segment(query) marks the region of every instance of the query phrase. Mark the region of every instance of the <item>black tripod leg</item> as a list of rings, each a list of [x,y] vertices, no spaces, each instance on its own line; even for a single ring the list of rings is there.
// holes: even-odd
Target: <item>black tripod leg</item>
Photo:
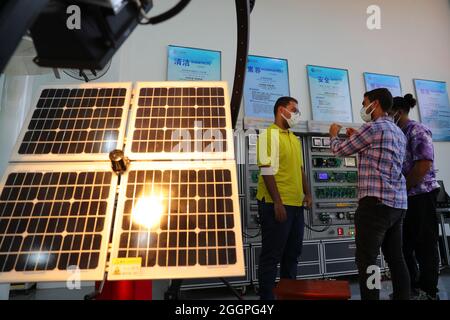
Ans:
[[[176,279],[171,281],[171,284],[165,294],[164,297],[165,300],[179,300],[180,296],[180,290],[182,283],[183,280],[181,279]]]
[[[236,297],[237,299],[242,300],[243,300],[243,299],[239,293],[230,285],[228,281],[223,278],[219,278],[227,287]]]

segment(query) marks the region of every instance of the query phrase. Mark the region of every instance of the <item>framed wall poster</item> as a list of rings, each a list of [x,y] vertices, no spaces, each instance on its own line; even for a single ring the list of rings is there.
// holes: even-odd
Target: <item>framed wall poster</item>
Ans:
[[[313,120],[317,121],[353,123],[352,108],[348,72],[348,70],[335,68],[326,67],[311,65],[307,65],[307,72]]]
[[[419,79],[414,79],[414,83],[421,121],[425,125],[432,131],[433,137],[433,141],[450,141],[450,105],[447,86],[447,83],[442,81],[425,80]]]
[[[185,47],[170,45],[169,44],[167,54],[167,81],[221,81],[221,52],[212,50]]]
[[[379,88],[387,88],[391,93],[393,97],[402,96],[402,90],[400,78],[399,76],[383,74],[364,72],[364,76],[366,91],[370,91]]]
[[[288,62],[286,59],[266,57],[262,56],[248,55],[246,77],[244,87],[244,109],[246,122],[253,120],[264,122],[272,122],[274,118],[273,109],[276,100],[281,97],[290,95],[289,81]]]

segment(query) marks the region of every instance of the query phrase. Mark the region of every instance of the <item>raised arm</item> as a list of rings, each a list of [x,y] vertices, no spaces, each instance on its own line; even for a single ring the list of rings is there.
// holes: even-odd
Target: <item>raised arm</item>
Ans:
[[[352,133],[350,137],[342,141],[338,139],[338,134],[341,126],[334,124],[330,127],[331,145],[331,149],[333,153],[337,156],[348,156],[359,152],[363,150],[369,146],[372,142],[373,136],[370,124],[365,124],[358,130]]]

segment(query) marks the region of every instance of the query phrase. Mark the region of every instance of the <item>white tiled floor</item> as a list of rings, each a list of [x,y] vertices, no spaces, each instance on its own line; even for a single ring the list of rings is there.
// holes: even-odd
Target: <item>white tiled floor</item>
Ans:
[[[94,288],[92,287],[84,287],[79,290],[55,289],[47,289],[31,290],[27,293],[21,292],[11,292],[10,299],[17,300],[80,300],[84,299],[84,296],[93,292]],[[201,289],[185,291],[181,292],[181,298],[186,299],[232,300],[236,298],[231,294],[227,288],[214,288],[210,289]],[[450,269],[442,270],[439,280],[439,296],[441,300],[450,300]],[[356,275],[355,276],[345,278],[345,277],[339,279],[346,279],[350,281],[351,285],[352,300],[360,300],[359,288]],[[392,291],[391,281],[383,281],[382,284],[381,295],[381,299],[385,300],[389,299],[389,295]],[[251,286],[248,286],[245,295],[243,296],[244,300],[255,300],[259,298]]]

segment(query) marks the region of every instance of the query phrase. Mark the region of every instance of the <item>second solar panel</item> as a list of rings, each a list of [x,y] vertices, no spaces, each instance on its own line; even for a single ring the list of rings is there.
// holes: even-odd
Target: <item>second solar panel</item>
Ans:
[[[232,133],[226,83],[222,82],[140,82],[137,83],[128,132],[132,135],[127,140],[126,152],[131,159],[140,160],[189,159],[233,159],[234,155]]]

